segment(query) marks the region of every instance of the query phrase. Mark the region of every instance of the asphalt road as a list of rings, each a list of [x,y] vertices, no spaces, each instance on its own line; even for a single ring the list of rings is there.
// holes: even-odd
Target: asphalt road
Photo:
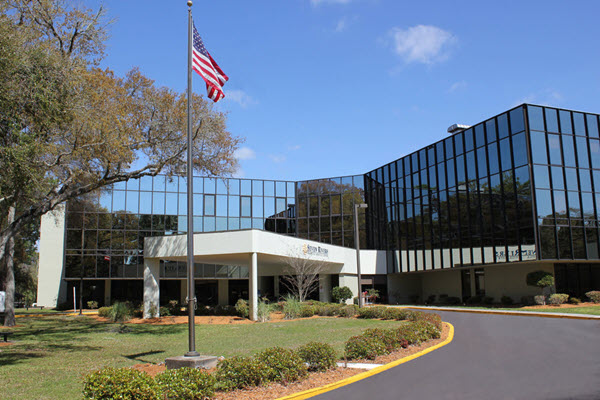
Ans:
[[[383,399],[439,400],[443,399],[470,400],[492,400],[541,399],[560,400],[573,399],[600,400],[600,321],[513,316],[483,315],[453,312],[439,312],[443,320],[452,323],[455,328],[454,340],[449,344],[426,355],[371,377],[312,398],[316,400]]]

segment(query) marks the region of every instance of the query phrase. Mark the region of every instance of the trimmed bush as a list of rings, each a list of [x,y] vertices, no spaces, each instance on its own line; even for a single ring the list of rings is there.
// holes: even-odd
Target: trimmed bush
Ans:
[[[398,308],[387,308],[383,313],[382,318],[388,320],[398,320],[398,321],[407,319],[411,312],[411,311]]]
[[[472,305],[473,304],[481,304],[482,302],[482,296],[473,296],[468,298],[467,297],[466,304]]]
[[[459,297],[448,297],[446,300],[446,304],[452,305],[456,305],[461,304],[462,301],[461,300]]]
[[[378,339],[361,335],[351,337],[345,344],[345,354],[348,359],[374,359],[379,355],[384,355],[389,353],[387,350],[385,345]]]
[[[352,298],[352,293],[351,289],[346,286],[341,287],[337,286],[332,289],[332,298],[334,303],[343,303],[347,300]]]
[[[494,301],[494,298],[489,296],[484,296],[482,300],[482,303],[486,305],[492,305]]]
[[[351,318],[357,315],[358,315],[358,306],[354,305],[346,305],[344,306],[339,308],[339,314],[337,314],[341,317],[347,318]]]
[[[439,339],[441,336],[441,329],[437,328],[437,327],[434,323],[424,320],[420,320],[412,323],[412,329],[414,329],[420,337],[422,342],[426,341],[430,339]]]
[[[252,357],[235,356],[231,358],[220,361],[215,372],[215,376],[217,383],[217,388],[221,390],[226,391],[247,387],[258,386],[266,381],[266,372],[264,367],[259,361]]]
[[[238,315],[243,318],[248,318],[249,316],[249,308],[248,303],[246,300],[239,298],[235,305],[235,309]]]
[[[267,348],[256,356],[256,360],[265,369],[265,377],[267,381],[280,381],[285,383],[297,381],[307,375],[307,367],[301,357],[295,351],[279,347]]]
[[[521,299],[521,304],[524,305],[531,305],[535,304],[535,301],[533,296],[522,296]]]
[[[162,397],[158,383],[149,375],[143,372],[134,369],[126,368],[115,368],[109,367],[94,372],[86,376],[84,379],[83,398],[88,399],[103,399],[110,400],[114,399],[133,400],[154,400]]]
[[[156,376],[156,380],[165,399],[174,400],[203,400],[212,398],[214,394],[216,382],[214,376],[200,369],[188,368],[181,368],[168,370]]]
[[[537,287],[543,290],[544,288],[554,286],[555,280],[553,274],[546,271],[539,270],[541,271],[536,271],[526,274],[526,284],[529,286]]]
[[[374,319],[383,318],[387,310],[387,307],[381,306],[374,306],[370,307],[365,307],[361,308],[358,310],[359,316],[359,318],[370,319]]]
[[[398,333],[396,329],[370,328],[363,332],[362,336],[373,339],[378,340],[383,343],[388,353],[393,351],[399,347],[399,340]]]
[[[323,371],[337,367],[336,366],[336,353],[333,347],[328,344],[315,342],[311,342],[298,348],[297,353],[304,363],[308,364],[308,371]]]
[[[600,291],[590,291],[584,294],[587,296],[593,303],[600,303]]]
[[[182,311],[182,305],[176,300],[170,300],[167,305],[168,311],[169,311],[169,315],[185,315]],[[166,315],[162,313],[161,311],[161,315]]]
[[[547,298],[543,295],[538,295],[534,296],[534,301],[536,305],[545,305],[546,299]]]
[[[109,318],[111,307],[100,307],[98,310],[98,316],[105,318]]]
[[[512,305],[513,303],[513,299],[509,296],[502,296],[501,299],[501,303],[504,305]]]
[[[97,309],[98,307],[98,302],[96,301],[88,301],[87,304],[88,309]]]
[[[130,319],[132,314],[132,310],[129,304],[121,302],[115,302],[111,308],[108,314],[108,318],[113,322],[124,322],[129,319]]]
[[[433,324],[438,330],[442,331],[442,320],[439,314],[422,312],[413,312],[410,316],[410,320],[416,322],[420,321],[424,321]]]
[[[318,310],[316,306],[311,305],[307,304],[302,304],[300,308],[300,310],[299,317],[306,318],[312,317],[316,314]]]
[[[550,304],[554,305],[558,305],[563,304],[567,302],[569,298],[569,294],[561,294],[558,293],[550,295],[548,300]]]
[[[569,300],[569,303],[572,304],[577,305],[581,303],[581,300],[580,299],[575,297],[571,297]]]
[[[159,309],[159,312],[160,316],[170,316],[172,315],[169,308],[165,306],[161,306]]]

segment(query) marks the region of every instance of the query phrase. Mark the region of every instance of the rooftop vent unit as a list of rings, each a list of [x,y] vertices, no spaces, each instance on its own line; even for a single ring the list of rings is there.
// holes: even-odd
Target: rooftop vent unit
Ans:
[[[453,134],[466,129],[470,128],[470,126],[469,125],[457,124],[453,124],[447,129],[448,133],[449,133]]]

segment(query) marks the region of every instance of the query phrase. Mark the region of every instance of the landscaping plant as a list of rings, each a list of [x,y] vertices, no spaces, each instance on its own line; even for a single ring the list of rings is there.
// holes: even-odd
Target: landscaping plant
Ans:
[[[526,284],[529,286],[537,287],[541,289],[543,295],[544,289],[549,288],[554,286],[555,280],[553,274],[546,271],[540,271],[536,271],[526,274]],[[545,299],[544,302],[545,305]]]
[[[110,400],[114,399],[131,400],[153,400],[161,398],[161,392],[158,383],[149,375],[144,372],[129,368],[115,368],[109,367],[94,372],[88,375],[84,378],[83,399],[98,400]]]
[[[352,292],[350,288],[346,286],[342,286],[342,287],[337,286],[332,289],[332,298],[334,303],[345,303],[346,301],[347,300],[352,298]]]
[[[567,302],[569,298],[569,294],[562,294],[556,293],[558,294],[554,294],[550,295],[548,300],[551,305],[558,305],[563,304]]]
[[[246,387],[258,386],[266,381],[266,372],[263,365],[259,361],[253,357],[234,356],[230,358],[220,361],[217,367],[215,374],[218,389],[226,391],[238,389]]]
[[[248,318],[249,316],[249,306],[247,301],[243,299],[239,298],[235,305],[235,309],[238,315],[243,318]]]
[[[180,368],[168,370],[156,376],[155,380],[159,386],[164,399],[173,400],[203,400],[212,398],[214,394],[216,381],[214,376],[203,370],[192,368]]]
[[[323,371],[337,367],[336,366],[336,354],[334,348],[328,344],[316,342],[310,342],[298,348],[297,352],[303,362],[307,364],[309,371]]]
[[[345,356],[349,359],[374,359],[378,356],[388,354],[389,352],[383,342],[377,338],[370,337],[363,335],[360,335],[349,338],[345,345]]]
[[[600,291],[590,291],[584,294],[594,303],[600,303]]]
[[[272,347],[264,350],[255,356],[256,360],[264,369],[265,377],[267,381],[288,383],[296,381],[306,376],[308,370],[299,354],[292,350],[279,347]]]

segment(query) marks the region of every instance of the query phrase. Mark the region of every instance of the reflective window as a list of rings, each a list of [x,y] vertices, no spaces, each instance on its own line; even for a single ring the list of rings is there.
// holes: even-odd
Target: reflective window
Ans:
[[[581,207],[580,203],[579,194],[578,192],[567,192],[568,194],[568,202],[569,214],[571,218],[583,219],[582,218]]]
[[[497,143],[493,143],[488,146],[488,154],[490,174],[494,174],[499,172],[500,168],[498,156],[498,152]]]
[[[577,169],[571,168],[565,168],[565,178],[567,186],[567,190],[578,190],[578,188]]]
[[[570,134],[572,134],[571,119],[571,114],[569,111],[561,110],[559,112],[561,133]]]
[[[573,137],[568,135],[562,135],[562,140],[564,160],[564,165],[567,166],[576,167],[575,152]]]
[[[551,190],[545,190],[537,189],[536,192],[536,200],[538,217],[538,221],[539,225],[548,225],[554,223],[552,205]]]
[[[501,115],[497,117],[498,129],[498,133],[499,139],[505,138],[509,135],[508,122],[508,118],[506,113]]]
[[[580,185],[582,191],[592,192],[592,187],[590,174],[590,170],[584,169],[580,169],[579,171]]]
[[[488,144],[489,143],[491,143],[497,140],[496,132],[495,119],[491,119],[491,120],[486,121],[485,125],[486,129],[486,134]]]
[[[533,170],[534,172],[535,186],[538,188],[550,188],[550,182],[549,178],[548,167],[546,166],[535,165]]]
[[[551,164],[562,165],[561,146],[560,136],[558,135],[548,134],[548,138],[550,161]]]
[[[558,126],[557,111],[557,110],[549,108],[545,108],[546,128],[547,132],[559,132]]]
[[[573,113],[573,119],[574,131],[575,135],[579,135],[584,136],[586,135],[584,116],[582,113]]]
[[[524,124],[523,113],[523,109],[524,108],[520,107],[511,111],[510,112],[510,118],[511,130],[512,134],[514,134],[522,131],[525,129]]]
[[[594,139],[589,140],[590,144],[590,148],[589,146],[590,151],[591,161],[592,167],[595,168],[600,169],[600,143],[599,141]]]
[[[564,188],[563,172],[563,168],[561,167],[551,167],[553,188],[563,190]]]
[[[484,124],[479,124],[474,127],[475,132],[475,139],[476,147],[480,147],[486,144],[485,134],[484,129]]]
[[[527,164],[527,147],[526,142],[525,133],[521,133],[516,135],[512,138],[514,163],[515,167],[520,167],[519,166]]]
[[[544,126],[543,109],[540,107],[532,106],[528,106],[529,127],[532,130],[544,131]]]
[[[215,196],[213,195],[204,195],[204,215],[213,216],[215,215]]]
[[[444,141],[445,145],[445,149],[446,159],[450,159],[454,156],[454,152],[452,138],[451,136],[450,138],[448,138]]]
[[[241,211],[241,216],[244,217],[251,217],[252,204],[251,197],[249,196],[242,196],[240,197]]]
[[[511,151],[511,148],[510,143],[508,138],[507,138],[500,141],[500,147],[501,163],[502,171],[504,171],[508,170],[512,168]]]
[[[252,183],[252,195],[255,196],[262,196],[263,194],[263,181],[255,180],[253,180]]]
[[[597,116],[588,114],[586,116],[587,128],[589,137],[593,137],[598,138],[599,136],[598,121]]]
[[[478,149],[477,150],[478,174],[480,178],[488,175],[487,164],[486,147],[482,147]]]
[[[584,137],[577,137],[576,139],[577,149],[577,153],[579,165],[579,167],[584,168],[589,168],[588,147],[587,143],[587,139]]]
[[[464,142],[465,150],[466,152],[474,149],[473,129],[471,128],[464,131]]]
[[[547,164],[548,160],[546,148],[546,134],[542,132],[535,132],[535,131],[530,134],[532,153],[533,163],[543,164]]]

